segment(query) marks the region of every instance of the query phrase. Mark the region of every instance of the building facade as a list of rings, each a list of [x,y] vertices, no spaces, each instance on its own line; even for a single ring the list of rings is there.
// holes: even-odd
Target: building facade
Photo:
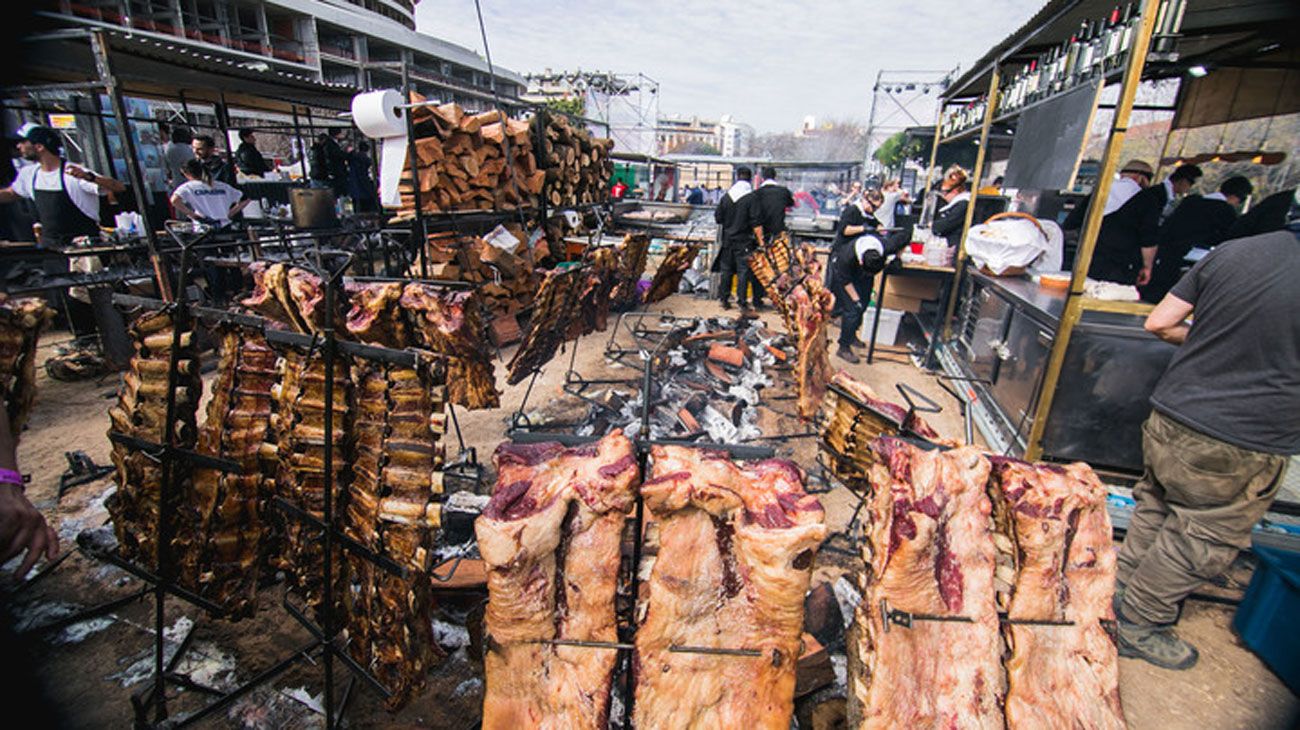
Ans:
[[[471,50],[416,31],[413,0],[40,0],[37,9],[42,18],[63,25],[130,29],[132,33],[229,59],[250,68],[271,68],[363,90],[369,88],[400,88],[403,59],[408,61],[413,87],[430,98],[457,103],[476,111],[495,106],[486,60]],[[496,91],[505,106],[515,105],[524,88],[525,78],[513,72],[495,66]]]

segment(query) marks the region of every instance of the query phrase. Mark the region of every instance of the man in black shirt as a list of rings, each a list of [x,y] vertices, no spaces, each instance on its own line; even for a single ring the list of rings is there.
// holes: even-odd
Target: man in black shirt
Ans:
[[[223,182],[229,185],[235,185],[236,177],[231,166],[223,156],[217,152],[214,139],[211,135],[195,135],[192,140],[191,145],[195,158],[199,160],[207,171],[212,180]]]
[[[1179,347],[1151,396],[1152,413],[1143,428],[1144,476],[1132,489],[1136,507],[1118,557],[1116,603],[1120,654],[1172,669],[1186,669],[1197,663],[1197,650],[1173,632],[1181,602],[1206,581],[1216,579],[1251,541],[1250,533],[1279,492],[1291,456],[1300,452],[1300,278],[1300,201],[1296,201],[1286,229],[1228,242],[1216,247],[1186,274],[1148,316],[1145,328]]]
[[[1149,283],[1139,287],[1142,300],[1157,304],[1181,277],[1184,259],[1193,248],[1212,248],[1225,239],[1227,231],[1236,219],[1238,208],[1253,191],[1253,186],[1246,177],[1235,176],[1223,181],[1218,192],[1203,196],[1193,195],[1184,199],[1157,231],[1157,250]]]
[[[715,221],[720,225],[721,247],[712,269],[721,274],[719,297],[724,309],[730,309],[730,297],[733,275],[736,280],[737,299],[742,310],[747,309],[747,289],[752,277],[747,261],[757,245],[756,232],[761,230],[756,201],[751,182],[753,174],[750,168],[742,166],[736,169],[736,181],[722,198],[715,211]],[[755,282],[756,299],[759,291]]]
[[[864,345],[856,335],[870,297],[874,272],[867,273],[863,265],[862,256],[876,246],[869,246],[863,234],[877,230],[880,224],[873,214],[883,198],[877,189],[865,192],[844,208],[837,223],[834,239],[826,270],[826,283],[835,298],[832,315],[841,317],[841,333],[839,339],[839,357],[855,364],[858,360],[850,347]],[[858,240],[863,240],[863,247],[855,246]],[[883,253],[883,245],[878,251]]]
[[[786,211],[794,206],[794,200],[791,191],[777,182],[777,174],[774,167],[766,166],[761,169],[763,181],[754,193],[757,199],[763,242],[769,242],[777,234],[786,230]]]
[[[1203,172],[1196,165],[1183,165],[1178,168],[1162,183],[1145,188],[1136,194],[1117,210],[1104,217],[1087,276],[1096,280],[1139,286],[1147,284],[1150,280],[1157,248],[1157,238],[1159,227],[1167,213],[1169,205],[1188,192]]]
[[[255,133],[252,129],[244,128],[239,131],[240,144],[236,150],[235,157],[238,168],[245,175],[255,177],[263,177],[271,168],[255,145],[256,144]]]

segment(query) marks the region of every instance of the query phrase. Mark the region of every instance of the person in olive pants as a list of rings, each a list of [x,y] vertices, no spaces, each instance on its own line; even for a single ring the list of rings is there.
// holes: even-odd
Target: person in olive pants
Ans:
[[[1278,493],[1291,455],[1300,452],[1300,276],[1300,207],[1292,207],[1290,229],[1224,242],[1192,268],[1149,315],[1145,328],[1179,347],[1151,397],[1153,411],[1143,428],[1145,475],[1133,489],[1137,507],[1119,554],[1116,599],[1120,654],[1172,669],[1189,669],[1198,659],[1196,648],[1173,633],[1181,602],[1199,586],[1225,572],[1241,548],[1249,547],[1251,531]]]

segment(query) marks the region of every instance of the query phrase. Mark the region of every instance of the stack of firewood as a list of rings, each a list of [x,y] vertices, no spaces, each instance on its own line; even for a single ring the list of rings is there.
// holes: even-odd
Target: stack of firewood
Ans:
[[[464,281],[478,285],[477,290],[493,324],[494,338],[501,344],[517,340],[520,335],[515,327],[505,324],[505,320],[513,321],[516,314],[531,304],[540,282],[535,270],[535,261],[527,243],[528,236],[518,224],[508,223],[482,237],[447,232],[429,235],[426,251],[429,279]],[[501,233],[510,235],[519,242],[510,251],[488,240],[509,241]],[[418,275],[418,263],[412,266],[412,275]]]
[[[508,118],[499,111],[468,115],[458,104],[417,107],[411,110],[414,131],[421,205],[426,213],[474,210],[512,209],[532,205],[541,188],[544,174],[535,166],[528,122]],[[401,215],[414,215],[415,202],[409,158],[404,169],[401,187]],[[412,102],[424,102],[423,97],[412,93]]]
[[[607,197],[608,185],[613,169],[610,153],[614,142],[610,139],[592,137],[589,131],[560,114],[539,114],[533,118],[534,134],[540,147],[537,151],[538,165],[545,173],[547,203],[552,206],[576,205],[601,202]],[[536,127],[543,124],[545,129],[539,131]]]

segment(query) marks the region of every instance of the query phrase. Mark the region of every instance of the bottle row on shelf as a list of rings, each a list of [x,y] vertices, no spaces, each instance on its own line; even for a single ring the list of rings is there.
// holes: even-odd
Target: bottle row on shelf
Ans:
[[[995,116],[1004,115],[1039,101],[1108,75],[1123,68],[1141,18],[1135,3],[1129,2],[1122,10],[1117,4],[1105,19],[1081,22],[1078,29],[1069,39],[1041,54],[1004,80],[1000,86]],[[1185,8],[1185,0],[1161,0],[1156,10],[1153,51],[1167,54],[1173,37],[1179,32]],[[945,112],[941,125],[941,135],[950,137],[979,125],[986,115],[987,96]]]

